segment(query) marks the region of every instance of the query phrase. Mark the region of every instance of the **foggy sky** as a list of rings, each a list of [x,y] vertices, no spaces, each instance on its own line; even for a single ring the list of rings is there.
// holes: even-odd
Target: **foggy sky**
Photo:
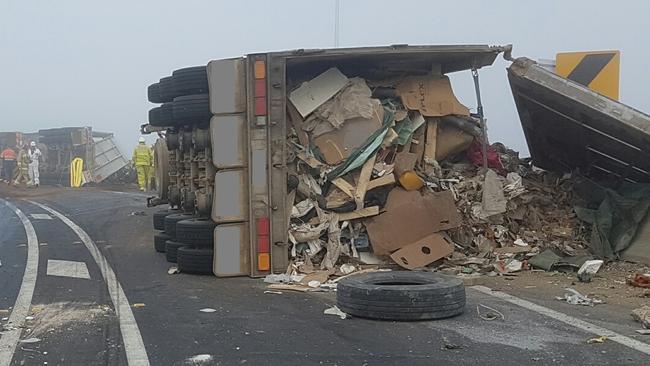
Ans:
[[[334,45],[334,0],[215,1],[117,0],[110,1],[66,0],[54,1],[0,0],[0,131],[35,131],[41,128],[90,125],[96,130],[115,132],[122,151],[129,155],[139,136],[139,125],[147,120],[148,110],[154,106],[147,101],[146,87],[177,68],[205,64],[212,59],[239,56],[254,52],[303,48],[328,48]],[[621,49],[621,101],[643,111],[650,111],[648,60],[648,17],[650,1],[492,1],[340,0],[340,47],[399,44],[514,44],[513,55],[533,58],[554,58],[556,52]],[[527,150],[505,72],[508,63],[499,57],[493,66],[480,70],[483,102],[492,141],[500,141],[523,152]],[[455,93],[466,106],[476,107],[470,72],[451,74]]]

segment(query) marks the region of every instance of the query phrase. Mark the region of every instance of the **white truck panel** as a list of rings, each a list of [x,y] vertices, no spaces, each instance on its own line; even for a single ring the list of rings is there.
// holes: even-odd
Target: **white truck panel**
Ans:
[[[246,95],[246,79],[245,75],[246,65],[244,58],[235,58],[233,59],[213,60],[208,63],[207,67],[208,83],[210,98],[210,109],[213,114],[228,114],[241,113],[246,111],[247,102]]]
[[[214,165],[219,169],[241,167],[246,166],[246,148],[247,142],[245,141],[246,135],[246,117],[242,114],[236,114],[234,115],[223,115],[211,117],[210,126],[210,130],[212,145],[212,160]]]

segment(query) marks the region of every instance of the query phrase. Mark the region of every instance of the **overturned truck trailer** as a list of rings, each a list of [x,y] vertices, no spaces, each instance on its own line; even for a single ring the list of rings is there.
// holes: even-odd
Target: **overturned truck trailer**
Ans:
[[[70,181],[70,169],[72,160],[80,157],[83,161],[83,167],[84,183],[99,183],[128,165],[129,161],[118,149],[112,133],[106,133],[94,131],[89,127],[63,127],[65,128],[44,129],[38,131],[38,142],[43,154],[42,161],[40,168],[42,180],[50,183],[68,185]]]
[[[650,116],[633,108],[602,95],[578,83],[550,72],[528,58],[517,58],[508,69],[509,80],[524,132],[534,165],[548,170],[569,172],[579,170],[581,174],[591,177],[598,181],[650,182]]]
[[[149,101],[162,104],[149,111],[149,123],[142,126],[143,133],[160,132],[166,135],[156,146],[157,176],[169,178],[159,186],[159,202],[167,202],[186,216],[171,214],[165,218],[165,226],[174,231],[174,220],[192,217],[192,221],[176,224],[185,240],[197,243],[197,239],[184,234],[186,230],[201,231],[201,244],[214,249],[196,249],[192,254],[214,262],[209,271],[220,277],[247,275],[255,277],[286,271],[292,253],[294,234],[290,235],[296,191],[301,192],[305,184],[316,190],[332,181],[362,213],[379,215],[378,207],[370,205],[363,210],[373,184],[394,186],[393,173],[373,173],[373,166],[360,160],[374,160],[381,141],[395,121],[400,122],[404,143],[424,151],[424,136],[417,142],[410,144],[413,131],[423,124],[427,115],[434,118],[458,115],[462,117],[441,124],[440,135],[463,128],[472,131],[479,130],[477,119],[453,95],[447,74],[478,69],[492,64],[497,56],[510,48],[483,45],[420,46],[398,46],[319,50],[301,50],[249,54],[244,57],[211,61],[207,66],[179,69],[148,87]],[[350,109],[333,107],[331,99],[361,98],[370,103],[365,116],[344,117]],[[316,115],[332,122],[337,114],[345,115],[341,120],[355,121],[323,131],[315,131],[327,124],[312,128]],[[158,233],[156,239],[174,251],[167,260],[182,262],[176,256],[176,243],[163,241],[165,235]],[[437,158],[448,143],[448,139],[438,138],[440,144],[437,149],[427,149],[430,156]],[[321,183],[300,181],[308,169]],[[401,108],[402,90],[413,113],[412,121],[406,108]],[[340,176],[363,174],[363,183],[351,183],[355,179]],[[456,134],[471,143],[474,137],[461,131]],[[319,114],[329,100],[331,108],[326,116]],[[393,131],[390,141],[402,140],[397,132]],[[321,153],[318,159],[311,153],[317,150]],[[438,139],[432,132],[428,140]],[[211,230],[213,238],[205,237]],[[383,178],[370,179],[381,174]],[[346,98],[336,98],[344,93]]]

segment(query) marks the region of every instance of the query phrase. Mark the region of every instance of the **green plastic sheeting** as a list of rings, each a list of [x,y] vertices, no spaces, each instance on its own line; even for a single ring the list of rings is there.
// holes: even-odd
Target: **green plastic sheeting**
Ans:
[[[637,231],[640,223],[645,216],[650,206],[650,184],[626,184],[617,190],[602,188],[600,192],[589,190],[592,194],[589,198],[589,206],[598,208],[593,209],[581,207],[573,207],[579,219],[593,225],[590,242],[593,253],[601,258],[618,259],[620,252],[628,248]]]

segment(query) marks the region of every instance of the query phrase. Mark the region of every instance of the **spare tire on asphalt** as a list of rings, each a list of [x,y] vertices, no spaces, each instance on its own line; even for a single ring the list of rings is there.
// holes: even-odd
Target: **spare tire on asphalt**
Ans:
[[[150,85],[147,89],[148,98],[149,102],[156,103],[162,103],[164,102],[161,96],[160,91],[160,85],[159,83],[155,83]]]
[[[183,273],[202,274],[213,274],[213,259],[214,253],[212,249],[199,248],[186,246],[183,246],[177,250],[177,262],[179,271]]]
[[[173,107],[172,103],[165,103],[158,107],[155,107],[149,110],[149,124],[153,126],[162,127],[174,126],[175,122],[173,116]]]
[[[170,209],[162,209],[164,210],[159,210],[153,213],[153,228],[156,230],[163,230],[165,229],[164,218],[168,215],[176,213],[178,213],[178,210]]]
[[[338,307],[344,312],[353,316],[376,319],[409,321],[445,318],[461,314],[464,310],[466,298],[464,286],[461,280],[454,277],[427,272],[394,271],[392,272],[376,272],[353,275],[340,281],[337,286],[337,299]]]
[[[193,218],[180,221],[177,222],[176,227],[176,233],[175,233],[177,240],[181,241],[185,243],[199,247],[212,247],[214,242],[214,230],[217,224],[209,218],[206,219],[202,218]]]
[[[208,124],[212,115],[209,105],[209,94],[203,94],[185,95],[174,98],[173,103],[173,120],[176,126],[192,124]]]
[[[166,241],[171,240],[171,236],[168,235],[163,232],[158,232],[154,234],[154,248],[157,252],[164,253],[166,250]]]
[[[172,74],[172,82],[173,92],[175,97],[184,95],[208,93],[208,89],[207,66],[196,66],[175,70]]]
[[[178,242],[173,240],[168,240],[165,245],[165,249],[166,259],[168,262],[175,263],[177,262],[177,253],[178,249],[182,247],[187,246],[187,244]]]
[[[190,214],[178,213],[176,214],[172,214],[165,216],[164,220],[165,226],[165,233],[169,235],[173,238],[176,238],[176,226],[177,222],[194,217]]]

